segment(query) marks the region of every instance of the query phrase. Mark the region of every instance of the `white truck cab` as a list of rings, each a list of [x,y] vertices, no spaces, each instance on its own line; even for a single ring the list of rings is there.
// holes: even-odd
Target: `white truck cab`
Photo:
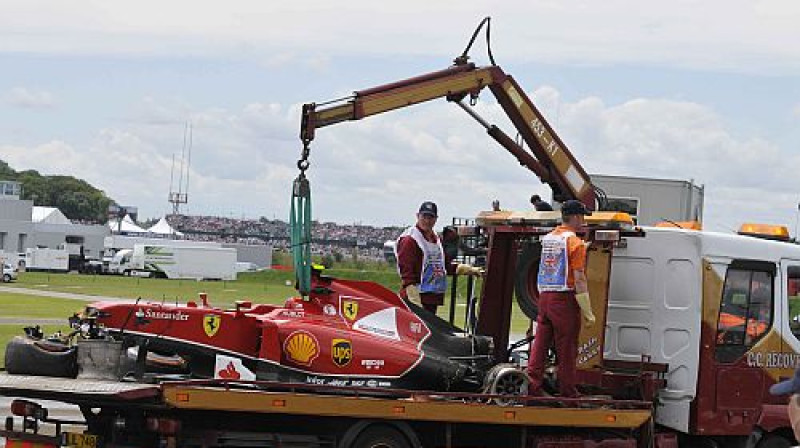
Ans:
[[[644,228],[645,237],[627,239],[613,252],[604,358],[612,360],[641,361],[643,356],[654,362],[668,365],[666,388],[660,393],[657,423],[686,433],[712,435],[748,434],[764,417],[762,405],[786,403],[786,397],[772,397],[768,391],[770,385],[792,375],[800,359],[800,246],[788,240],[788,231],[766,226],[744,226],[738,235],[673,228]]]

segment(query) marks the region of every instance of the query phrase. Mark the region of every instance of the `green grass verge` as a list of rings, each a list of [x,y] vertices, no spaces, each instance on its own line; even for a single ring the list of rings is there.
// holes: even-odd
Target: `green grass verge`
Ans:
[[[9,286],[70,293],[135,299],[139,297],[150,300],[174,302],[179,301],[196,300],[200,292],[205,292],[214,306],[227,307],[237,300],[249,300],[266,303],[280,303],[295,293],[292,286],[293,277],[290,272],[272,271],[262,273],[246,273],[240,275],[240,281],[202,281],[157,279],[134,277],[28,272],[20,274],[19,281],[5,285]],[[285,285],[288,280],[290,286]]]
[[[29,318],[33,319],[40,318],[62,318],[65,320],[75,312],[85,307],[86,302],[81,300],[76,300],[35,296],[14,293],[0,292],[0,317],[5,318]]]

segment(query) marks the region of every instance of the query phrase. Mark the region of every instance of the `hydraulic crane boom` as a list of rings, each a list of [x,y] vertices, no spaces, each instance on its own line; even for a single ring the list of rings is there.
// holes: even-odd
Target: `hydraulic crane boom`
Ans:
[[[564,144],[514,79],[496,65],[480,67],[459,59],[455,65],[447,69],[356,92],[351,97],[322,104],[308,103],[302,108],[301,137],[306,149],[314,138],[316,129],[345,121],[355,120],[439,98],[455,102],[486,128],[488,134],[515,156],[520,164],[528,168],[552,188],[555,200],[578,199],[592,211],[595,207],[595,193],[589,177]],[[488,123],[463,102],[464,98],[476,99],[481,90],[488,87],[494,95],[531,151],[532,155],[496,126]]]

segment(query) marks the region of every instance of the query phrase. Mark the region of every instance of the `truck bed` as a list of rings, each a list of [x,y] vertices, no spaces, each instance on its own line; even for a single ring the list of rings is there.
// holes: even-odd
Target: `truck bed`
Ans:
[[[4,372],[0,372],[0,396],[17,397],[51,400],[80,405],[85,404],[119,402],[158,402],[161,395],[161,386],[154,384],[131,383],[111,381],[33,376],[27,375],[10,375]]]
[[[628,429],[642,427],[652,416],[652,404],[645,402],[596,399],[573,399],[543,398],[506,406],[489,403],[493,396],[485,395],[392,390],[392,396],[376,397],[374,390],[266,382],[241,383],[207,380],[168,382],[157,384],[128,383],[109,381],[0,374],[0,395],[27,398],[59,401],[72,404],[93,406],[106,405],[144,406],[181,411],[239,412],[263,414],[400,420],[522,426],[542,426]]]

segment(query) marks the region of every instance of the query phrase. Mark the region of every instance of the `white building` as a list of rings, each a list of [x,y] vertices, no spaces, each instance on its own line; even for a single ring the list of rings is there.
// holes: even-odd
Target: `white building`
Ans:
[[[0,250],[7,254],[17,254],[24,253],[26,249],[36,247],[55,248],[62,246],[73,248],[79,252],[82,247],[86,258],[99,259],[102,254],[104,237],[111,233],[107,226],[76,224],[72,223],[57,208],[33,206],[33,201],[20,199],[21,191],[21,183],[9,181],[0,181]]]

